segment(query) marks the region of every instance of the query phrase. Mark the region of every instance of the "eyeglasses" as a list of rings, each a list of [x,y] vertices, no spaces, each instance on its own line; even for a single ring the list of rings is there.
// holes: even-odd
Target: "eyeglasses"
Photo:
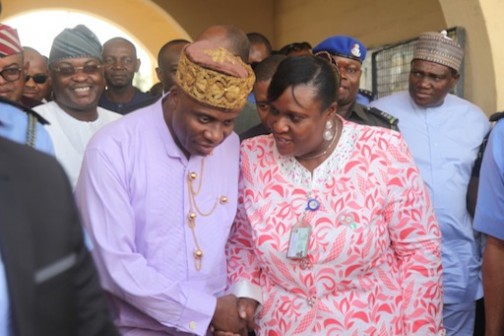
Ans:
[[[7,68],[0,71],[0,75],[5,81],[9,82],[13,82],[17,80],[19,80],[21,73],[24,70],[21,68]]]
[[[37,74],[33,75],[26,75],[25,78],[25,82],[27,82],[31,79],[37,84],[43,84],[47,81],[48,77],[48,75],[44,74]]]
[[[85,74],[89,75],[96,74],[102,66],[98,64],[88,64],[90,65],[85,65],[80,67],[76,67],[68,65],[61,66],[53,68],[54,71],[58,72],[61,76],[68,77],[75,75],[77,72],[81,71]]]

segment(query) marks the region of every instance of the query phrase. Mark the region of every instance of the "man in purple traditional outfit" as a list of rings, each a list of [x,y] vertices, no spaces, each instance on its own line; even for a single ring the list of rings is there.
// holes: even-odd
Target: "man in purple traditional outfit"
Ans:
[[[232,132],[234,121],[245,104],[254,82],[254,75],[250,68],[237,57],[207,41],[200,41],[188,45],[182,53],[177,74],[177,84],[163,100],[129,115],[101,130],[89,143],[76,190],[76,196],[84,222],[94,244],[93,253],[100,272],[103,286],[108,293],[116,324],[124,335],[207,335],[210,329],[243,332],[246,323],[238,315],[236,296],[226,294],[226,275],[225,244],[236,212],[239,151],[239,138]]]

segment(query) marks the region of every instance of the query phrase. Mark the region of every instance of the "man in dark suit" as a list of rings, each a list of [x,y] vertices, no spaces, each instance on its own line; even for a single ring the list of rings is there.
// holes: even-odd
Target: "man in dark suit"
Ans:
[[[4,314],[0,316],[0,328],[16,336],[75,335],[89,336],[94,335],[118,335],[109,317],[105,301],[93,262],[83,240],[83,233],[69,183],[63,170],[55,159],[28,147],[0,137],[0,267],[0,284],[4,284],[4,291],[0,290],[0,301]],[[6,103],[0,103],[0,109]]]

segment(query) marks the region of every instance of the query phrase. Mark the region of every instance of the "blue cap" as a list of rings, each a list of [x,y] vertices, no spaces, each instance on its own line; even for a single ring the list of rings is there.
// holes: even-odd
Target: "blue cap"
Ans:
[[[365,59],[367,50],[363,44],[358,40],[350,36],[339,35],[331,37],[324,40],[313,48],[313,53],[316,54],[317,52],[324,51],[329,52],[330,54],[352,59],[356,60],[362,63]]]

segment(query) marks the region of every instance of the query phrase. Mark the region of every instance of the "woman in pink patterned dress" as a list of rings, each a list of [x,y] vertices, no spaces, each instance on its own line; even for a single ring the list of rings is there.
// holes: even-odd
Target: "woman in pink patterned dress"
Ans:
[[[253,311],[259,302],[256,314],[256,334],[262,335],[443,335],[440,241],[440,231],[424,184],[400,133],[382,128],[359,125],[344,120],[337,115],[336,99],[339,77],[329,63],[319,58],[307,56],[288,58],[281,63],[269,87],[268,96],[271,107],[269,121],[273,134],[252,138],[242,143],[240,205],[228,248],[228,265],[230,282],[235,293],[246,298],[241,300],[243,307]]]

